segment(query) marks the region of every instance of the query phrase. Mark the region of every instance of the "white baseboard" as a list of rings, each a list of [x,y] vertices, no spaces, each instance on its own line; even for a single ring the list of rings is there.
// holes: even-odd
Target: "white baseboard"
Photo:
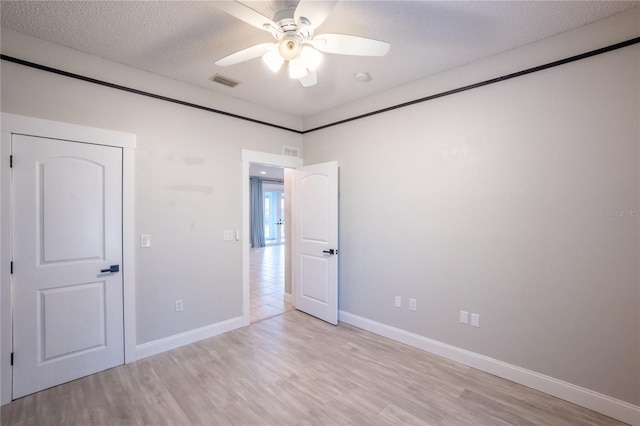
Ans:
[[[640,426],[640,407],[551,377],[453,346],[387,325],[370,320],[344,311],[339,311],[339,320],[346,323],[408,345],[443,357],[494,375],[526,386],[592,410],[634,426]]]
[[[285,291],[284,295],[284,299],[283,297],[284,302],[290,303],[291,304],[293,300],[292,295],[291,293],[286,293]]]
[[[164,338],[141,344],[136,346],[136,359],[140,359],[154,355],[218,335],[244,326],[243,317],[234,318],[189,331]]]

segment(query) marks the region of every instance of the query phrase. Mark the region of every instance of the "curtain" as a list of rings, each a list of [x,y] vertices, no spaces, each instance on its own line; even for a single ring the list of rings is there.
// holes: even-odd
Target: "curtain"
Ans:
[[[250,180],[250,220],[251,226],[250,239],[252,247],[265,247],[264,226],[264,205],[262,185],[262,179],[252,177]]]

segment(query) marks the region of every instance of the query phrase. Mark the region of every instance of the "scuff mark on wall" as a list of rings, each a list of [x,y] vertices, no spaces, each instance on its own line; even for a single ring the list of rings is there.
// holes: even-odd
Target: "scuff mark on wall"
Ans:
[[[212,194],[216,189],[212,186],[202,185],[180,184],[176,184],[174,185],[165,185],[164,188],[169,190],[183,192],[198,192],[206,194]]]
[[[183,157],[183,159],[184,163],[190,166],[196,166],[203,165],[205,161],[205,159],[201,157]]]

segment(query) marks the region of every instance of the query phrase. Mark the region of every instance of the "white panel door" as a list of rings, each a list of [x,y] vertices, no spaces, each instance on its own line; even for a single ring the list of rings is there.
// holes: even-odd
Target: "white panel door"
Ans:
[[[13,399],[121,364],[124,360],[123,329],[123,280],[119,268],[122,263],[122,149],[118,148],[19,135],[12,135],[13,167],[12,171],[13,199],[12,205],[14,274],[13,279]]]
[[[293,203],[294,219],[293,271],[294,303],[296,308],[335,325],[338,321],[338,166],[335,161],[299,168],[294,171]]]

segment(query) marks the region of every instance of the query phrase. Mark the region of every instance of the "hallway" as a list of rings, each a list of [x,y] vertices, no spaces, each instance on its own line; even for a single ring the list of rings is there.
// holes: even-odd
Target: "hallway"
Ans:
[[[266,247],[250,249],[250,322],[252,323],[281,314],[294,309],[291,304],[284,301],[284,245],[272,245]]]

